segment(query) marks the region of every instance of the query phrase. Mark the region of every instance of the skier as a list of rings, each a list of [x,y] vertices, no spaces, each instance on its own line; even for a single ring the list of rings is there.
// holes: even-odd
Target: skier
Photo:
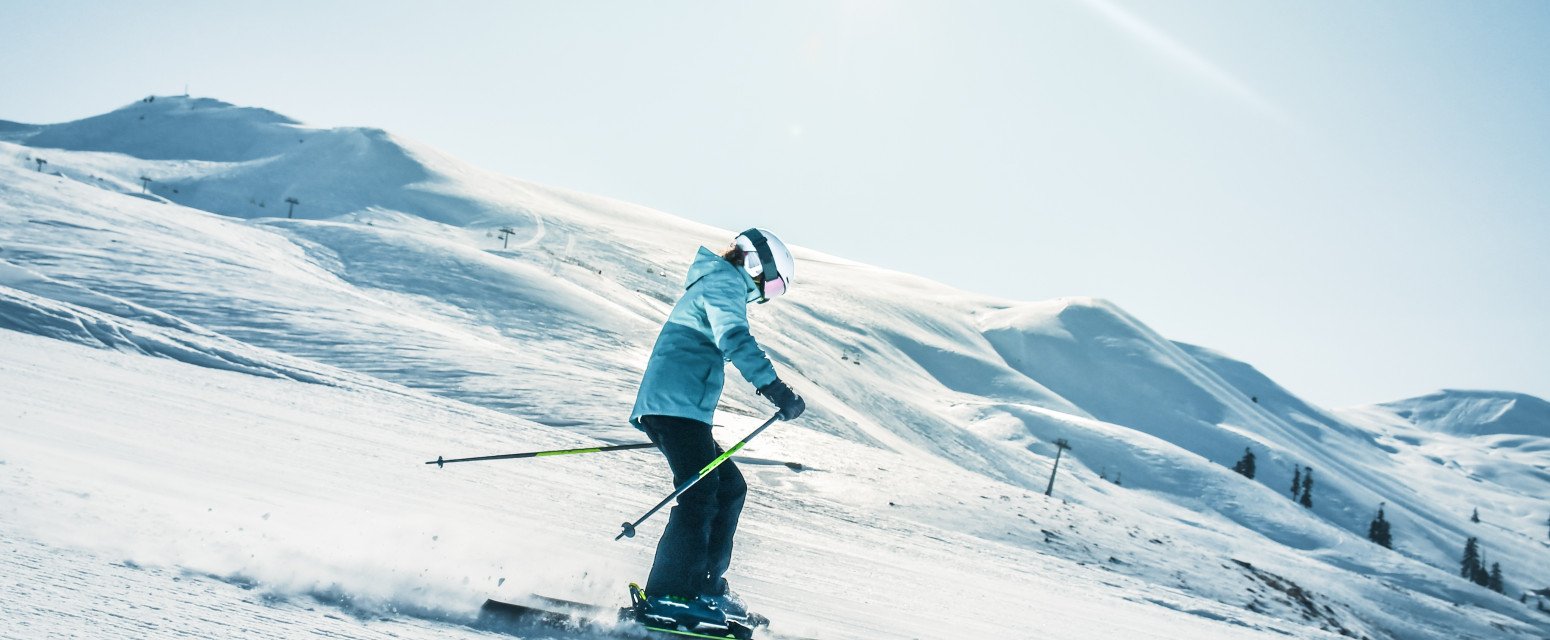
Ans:
[[[746,305],[754,301],[763,303],[789,290],[795,263],[786,246],[770,231],[754,228],[737,235],[729,249],[719,255],[701,246],[686,275],[685,291],[674,306],[653,347],[630,419],[665,455],[677,487],[694,476],[723,452],[711,436],[711,421],[723,387],[725,361],[731,361],[758,393],[779,407],[779,419],[792,421],[805,411],[805,402],[778,376],[771,362],[750,333]],[[730,564],[734,535],[748,486],[733,463],[726,461],[679,497],[660,540],[646,586],[643,616],[664,627],[681,625],[690,630],[701,624],[726,628],[731,621],[746,626],[749,616],[745,603],[731,589],[723,576]]]

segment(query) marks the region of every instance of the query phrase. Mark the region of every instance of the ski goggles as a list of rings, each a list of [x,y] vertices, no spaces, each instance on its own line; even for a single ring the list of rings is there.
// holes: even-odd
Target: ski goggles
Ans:
[[[785,292],[787,283],[785,278],[777,275],[773,280],[761,278],[759,280],[761,292],[761,303],[765,301],[769,298],[780,296]]]
[[[745,256],[745,263],[750,269],[759,268],[760,274],[755,279],[760,294],[757,302],[761,304],[784,293],[787,287],[787,279],[780,274],[772,252],[764,235],[756,228],[752,228],[739,235],[737,245],[750,255]]]

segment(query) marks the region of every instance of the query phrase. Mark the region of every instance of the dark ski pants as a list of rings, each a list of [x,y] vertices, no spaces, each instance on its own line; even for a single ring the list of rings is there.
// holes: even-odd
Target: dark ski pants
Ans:
[[[700,595],[720,595],[723,574],[729,569],[736,527],[748,488],[740,472],[729,459],[678,498],[658,545],[646,588],[648,594],[692,597]],[[693,477],[723,452],[711,436],[711,425],[690,419],[666,416],[641,416],[640,422],[649,438],[664,454],[672,471],[675,488]]]

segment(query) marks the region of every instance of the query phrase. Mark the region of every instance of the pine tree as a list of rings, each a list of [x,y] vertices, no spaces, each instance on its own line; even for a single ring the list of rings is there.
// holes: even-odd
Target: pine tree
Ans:
[[[1480,521],[1478,512],[1478,508],[1475,508],[1470,519],[1471,523],[1479,523]]]
[[[1256,470],[1255,457],[1251,449],[1246,447],[1244,456],[1234,465],[1233,470],[1238,473],[1250,479],[1255,478]]]
[[[1369,539],[1375,543],[1386,548],[1392,548],[1392,541],[1389,522],[1385,519],[1383,505],[1380,503],[1380,508],[1376,517],[1370,524],[1369,531]]]
[[[1480,567],[1480,558],[1477,538],[1471,536],[1467,541],[1463,553],[1460,572],[1461,577],[1473,581]]]
[[[1311,488],[1313,484],[1313,471],[1311,467],[1306,467],[1302,479],[1302,492],[1299,503],[1306,508],[1312,508],[1313,504],[1311,496]]]
[[[1501,568],[1499,563],[1493,563],[1489,573],[1486,586],[1490,589],[1499,593],[1504,593],[1504,582]]]
[[[1290,491],[1293,498],[1296,499],[1298,496],[1302,486],[1301,471],[1301,467],[1294,467],[1294,476]]]
[[[1490,573],[1487,569],[1487,563],[1485,550],[1483,545],[1477,544],[1478,562],[1474,570],[1471,580],[1476,584],[1484,587],[1489,585],[1490,577]]]

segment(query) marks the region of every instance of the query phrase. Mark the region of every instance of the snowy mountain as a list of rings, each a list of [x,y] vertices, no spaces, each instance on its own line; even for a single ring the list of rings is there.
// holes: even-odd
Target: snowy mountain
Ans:
[[[22,636],[293,635],[315,631],[343,637],[485,635],[466,626],[483,598],[543,593],[602,603],[620,602],[626,582],[643,579],[661,523],[649,522],[635,540],[612,542],[617,527],[670,491],[665,466],[648,451],[434,467],[426,459],[642,440],[625,422],[650,347],[697,246],[722,247],[733,234],[634,205],[496,175],[378,129],[318,129],[269,111],[186,97],[154,97],[94,118],[54,125],[0,124],[0,529],[4,627]],[[811,409],[798,421],[776,425],[739,457],[752,486],[732,579],[777,631],[829,638],[1242,638],[1246,637],[1535,638],[1550,636],[1550,620],[1524,592],[1550,588],[1546,504],[1550,481],[1550,403],[1513,393],[1452,391],[1367,407],[1327,411],[1304,401],[1244,363],[1202,347],[1172,342],[1106,300],[1076,298],[1016,303],[795,247],[798,287],[778,302],[751,308],[754,333]],[[732,443],[770,412],[768,405],[730,373],[717,437]],[[1504,571],[1505,596],[1459,578],[1459,556],[1471,536]],[[1368,542],[1366,529],[1381,505],[1394,530],[1393,551]],[[1256,456],[1253,480],[1231,470],[1247,448]],[[1289,490],[1312,468],[1309,508]],[[1047,499],[1057,439],[1069,443]]]
[[[1550,403],[1532,396],[1508,392],[1445,390],[1434,394],[1378,405],[1371,410],[1384,412],[1426,431],[1461,436],[1512,435],[1541,437],[1550,437]]]

